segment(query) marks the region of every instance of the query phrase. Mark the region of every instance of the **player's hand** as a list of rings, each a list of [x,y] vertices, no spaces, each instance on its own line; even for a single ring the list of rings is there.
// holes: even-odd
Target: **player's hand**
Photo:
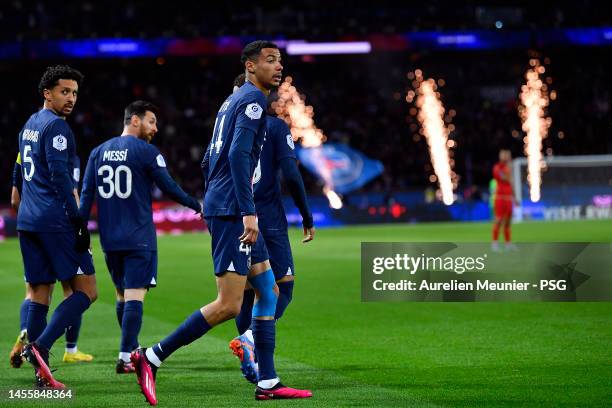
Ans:
[[[87,252],[90,248],[90,235],[87,226],[87,221],[86,221],[79,217],[75,217],[71,221],[75,229],[75,250],[80,253]]]
[[[306,243],[311,241],[314,239],[315,233],[315,227],[313,226],[309,228],[304,227],[303,230],[303,234],[304,238],[302,239],[302,243]]]
[[[239,241],[247,245],[254,245],[257,239],[259,231],[256,216],[254,215],[245,215],[243,217],[244,233],[239,237]]]
[[[192,198],[192,203],[188,205],[195,213],[196,214],[198,214],[200,219],[204,219],[203,210],[203,202],[201,205],[200,202],[196,198]]]

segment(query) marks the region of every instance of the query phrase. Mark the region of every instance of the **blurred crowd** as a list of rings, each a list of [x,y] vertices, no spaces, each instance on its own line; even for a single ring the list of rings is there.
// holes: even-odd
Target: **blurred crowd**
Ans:
[[[589,1],[556,3],[548,2],[516,2],[512,5],[490,2],[474,2],[438,1],[419,3],[409,3],[386,0],[374,2],[343,1],[339,2],[305,0],[300,2],[273,1],[259,2],[239,0],[228,2],[183,1],[179,2],[153,2],[142,0],[107,0],[101,3],[90,0],[67,0],[60,4],[39,0],[4,0],[0,10],[0,39],[7,40],[120,37],[150,38],[155,37],[178,37],[189,38],[203,36],[242,35],[281,35],[290,38],[324,38],[328,36],[361,35],[373,32],[388,33],[402,33],[411,31],[492,28],[499,22],[507,29],[529,29],[599,25],[611,25],[612,19],[609,13],[598,13],[601,2]]]
[[[384,174],[364,187],[361,191],[389,192],[433,187],[429,179],[432,172],[426,143],[411,112],[415,105],[406,102],[406,93],[412,88],[407,73],[421,68],[425,77],[439,80],[442,100],[454,128],[450,137],[457,142],[453,157],[460,187],[476,198],[480,189],[485,191],[500,146],[510,148],[515,156],[522,154],[523,131],[517,111],[518,97],[531,54],[526,50],[511,49],[494,51],[432,52],[394,52],[347,56],[284,56],[285,75],[291,75],[297,88],[314,108],[316,124],[331,140],[345,143],[384,163]],[[149,99],[161,108],[159,132],[154,141],[165,155],[171,172],[187,191],[198,194],[202,189],[199,162],[210,137],[217,109],[231,90],[233,78],[241,71],[238,54],[195,58],[157,58],[56,61],[8,61],[0,65],[6,96],[0,115],[2,130],[0,171],[1,201],[8,201],[12,168],[17,150],[17,134],[27,118],[43,104],[36,90],[40,76],[48,64],[68,63],[81,70],[86,76],[73,116],[69,120],[76,135],[83,171],[90,150],[103,141],[121,132],[123,108],[134,99]],[[129,23],[150,17],[147,26],[161,35],[191,35],[183,31],[198,26],[192,35],[243,34],[240,27],[259,21],[261,9],[206,3],[206,19],[216,15],[209,24],[195,24],[196,9],[205,6],[187,2],[173,22],[158,20],[148,14],[164,10],[142,1],[117,2],[109,0],[103,10],[116,9],[116,18],[102,18],[100,7],[92,2],[79,2],[75,8],[65,7],[65,14],[49,13],[47,3],[15,1],[5,3],[0,14],[0,34],[5,38],[16,35],[59,38],[66,29],[76,38],[95,35],[87,26],[95,21],[96,35],[129,35],[156,36],[154,32],[131,32],[140,25]],[[548,110],[552,123],[544,147],[545,154],[559,155],[612,153],[612,124],[610,120],[611,61],[608,48],[542,49],[539,54],[556,94]],[[321,30],[333,29],[331,22],[343,9],[333,3],[323,10],[306,1],[294,10],[280,4],[274,11],[288,36],[301,25],[288,24],[282,13],[288,13],[310,24],[309,18],[330,19],[328,24],[316,25]],[[354,19],[360,31],[363,27],[360,18],[369,18],[369,31],[383,30],[401,20],[402,13],[387,9],[379,19],[364,15],[365,5],[344,8],[344,21]],[[406,17],[424,30],[434,22],[459,21],[442,12],[436,15],[436,6],[425,6]],[[594,16],[577,11],[569,14],[551,11],[556,17],[543,23],[554,26],[556,19],[574,19],[579,25],[581,16]],[[306,185],[311,192],[320,193],[320,183],[304,170]],[[37,29],[26,34],[8,30],[20,23],[20,18]],[[475,6],[461,6],[455,12],[469,14],[476,25]],[[540,22],[528,10],[523,10],[522,22]],[[178,27],[169,33],[165,27]]]

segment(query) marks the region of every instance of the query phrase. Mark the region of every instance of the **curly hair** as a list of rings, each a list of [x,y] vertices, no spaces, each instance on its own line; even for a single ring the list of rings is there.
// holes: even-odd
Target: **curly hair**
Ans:
[[[51,89],[58,84],[59,79],[75,80],[79,86],[80,86],[85,76],[79,71],[67,65],[57,65],[53,66],[47,67],[39,82],[38,91],[42,97],[45,89]]]
[[[238,88],[245,84],[246,78],[246,77],[245,73],[241,73],[234,79],[233,86]]]

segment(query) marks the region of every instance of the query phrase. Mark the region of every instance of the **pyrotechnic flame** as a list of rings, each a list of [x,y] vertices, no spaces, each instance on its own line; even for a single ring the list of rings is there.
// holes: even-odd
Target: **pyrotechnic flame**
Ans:
[[[412,83],[414,90],[409,90],[406,99],[410,104],[416,96],[416,105],[418,112],[413,111],[421,125],[422,132],[427,140],[431,161],[435,175],[430,177],[431,182],[437,180],[441,192],[442,200],[446,205],[452,204],[454,200],[453,190],[457,184],[457,177],[452,168],[454,163],[451,159],[451,149],[456,146],[456,142],[447,138],[454,127],[453,125],[446,126],[444,119],[445,110],[441,102],[436,83],[432,78],[424,80],[422,71],[417,69],[414,73],[409,73],[408,78],[414,79]],[[438,83],[442,86],[444,83],[441,79]],[[449,115],[449,118],[455,115],[453,110],[453,115]]]
[[[536,57],[529,60],[530,66],[525,75],[526,83],[521,87],[519,111],[519,115],[522,121],[522,128],[526,133],[526,137],[524,138],[525,148],[524,148],[528,163],[528,173],[527,178],[530,189],[530,198],[532,202],[538,202],[540,199],[541,177],[541,172],[545,165],[542,155],[542,141],[547,135],[548,129],[552,123],[552,119],[546,116],[545,108],[549,105],[548,85],[539,78],[545,72],[545,68]]]
[[[292,83],[292,78],[288,75],[278,89],[278,100],[273,102],[272,106],[279,118],[283,119],[287,123],[291,130],[294,141],[299,141],[305,148],[317,147],[324,143],[327,139],[322,130],[317,127],[314,121],[314,110],[312,106],[305,104],[305,98],[300,94]],[[323,158],[318,159],[315,157],[315,162],[320,164],[318,167],[325,183],[323,190],[329,201],[330,207],[336,209],[342,208],[342,200],[333,190],[331,171],[325,164]]]
[[[323,191],[328,199],[330,207],[333,209],[340,209],[343,207],[343,203],[341,199],[336,192],[332,190],[327,187],[323,187]]]
[[[312,106],[306,105],[304,97],[300,95],[296,88],[292,83],[292,77],[288,76],[280,86],[278,90],[278,100],[273,103],[272,106],[279,118],[283,119],[291,129],[294,140],[299,140],[304,147],[315,147],[319,146],[326,141],[326,137],[321,129],[317,128],[314,122],[314,110]]]

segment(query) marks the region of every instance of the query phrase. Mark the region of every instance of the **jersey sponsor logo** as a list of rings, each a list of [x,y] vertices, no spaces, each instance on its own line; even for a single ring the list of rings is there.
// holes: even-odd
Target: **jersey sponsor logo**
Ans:
[[[24,129],[22,135],[22,140],[27,141],[38,142],[39,136],[39,132],[34,130],[28,129]]]
[[[160,154],[158,154],[156,158],[157,163],[159,167],[166,167],[166,164],[164,159],[162,155]]]
[[[295,149],[295,147],[293,139],[291,134],[287,134],[286,137],[288,146],[293,150]]]
[[[53,138],[53,146],[56,150],[61,151],[66,150],[67,148],[67,141],[66,137],[60,134]]]
[[[110,150],[104,151],[103,156],[103,161],[127,161],[128,149],[124,149],[126,150]]]
[[[258,103],[250,103],[252,104],[248,104],[246,108],[245,113],[249,118],[254,120],[256,119],[260,119],[264,110],[261,107]]]

